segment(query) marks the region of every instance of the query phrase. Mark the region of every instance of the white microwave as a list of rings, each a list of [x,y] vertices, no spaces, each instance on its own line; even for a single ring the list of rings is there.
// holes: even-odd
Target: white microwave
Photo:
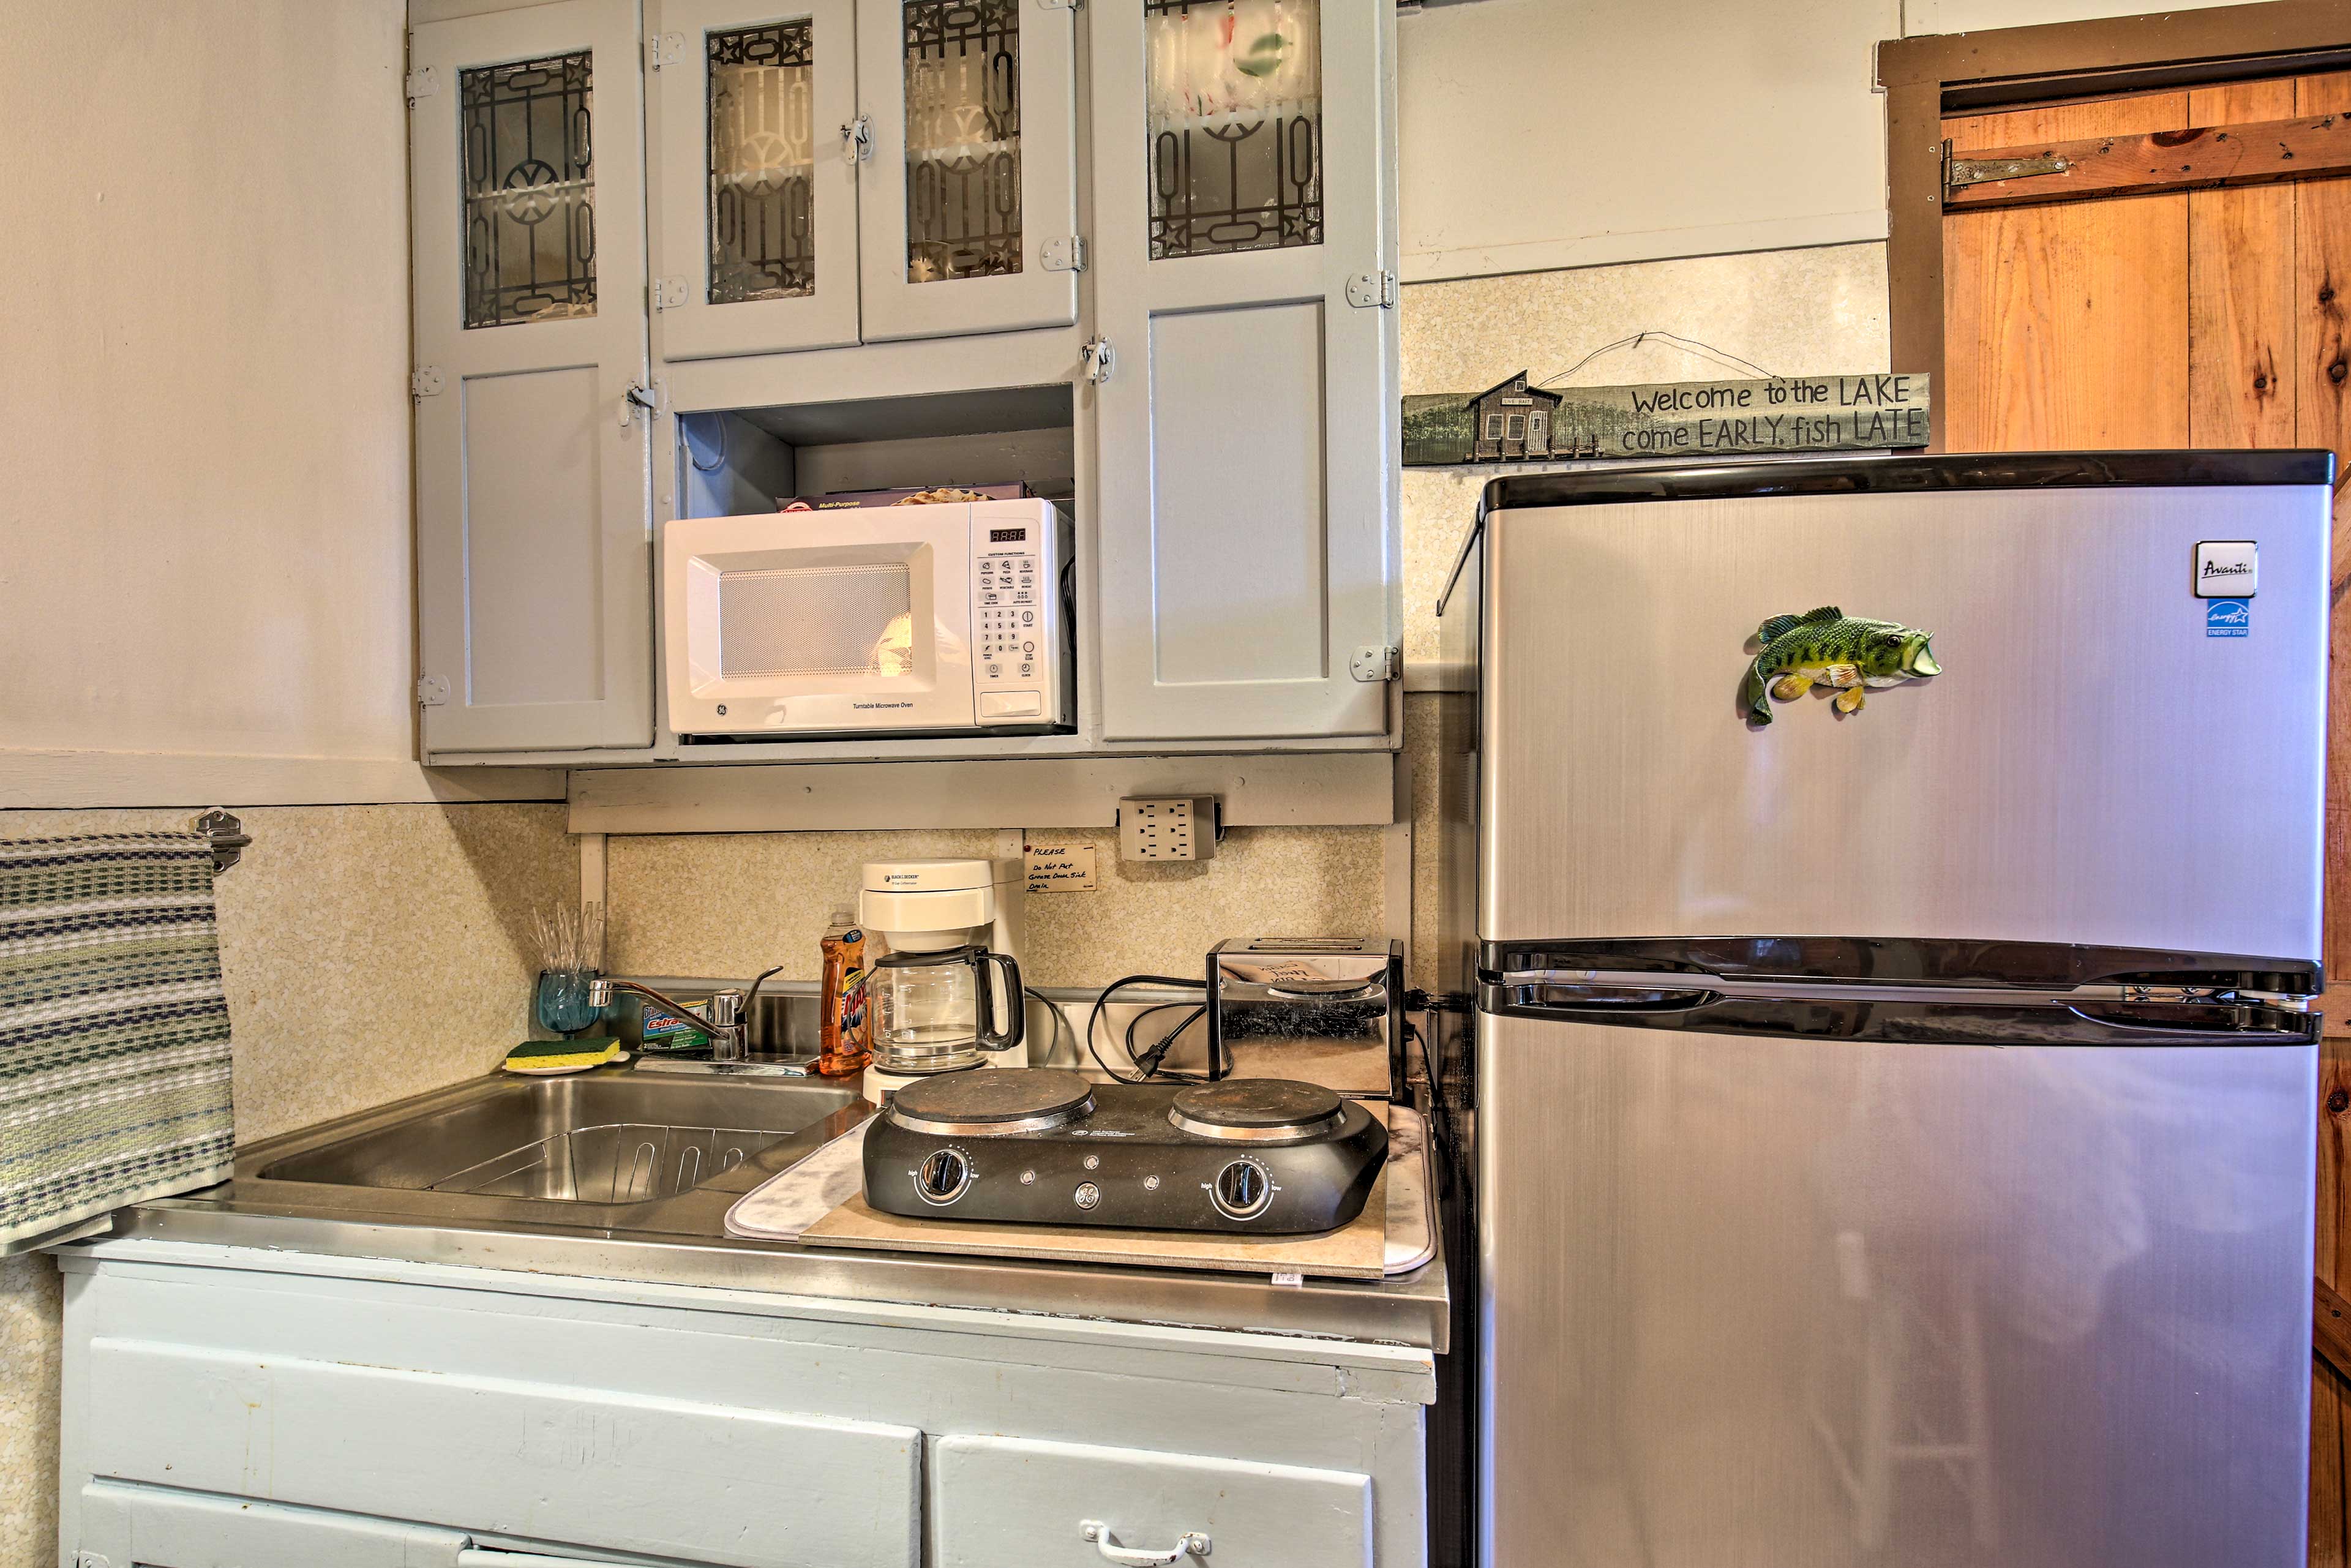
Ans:
[[[1074,681],[1061,584],[1071,549],[1068,519],[1048,500],[1019,499],[788,512],[672,520],[664,528],[662,628],[670,725],[678,735],[793,736],[853,733],[1035,732],[1071,726]]]

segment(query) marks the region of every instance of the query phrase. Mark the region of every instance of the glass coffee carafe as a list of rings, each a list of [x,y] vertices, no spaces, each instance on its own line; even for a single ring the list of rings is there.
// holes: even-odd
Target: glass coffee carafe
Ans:
[[[884,1072],[913,1075],[946,1072],[980,1065],[987,1053],[1010,1050],[1021,1044],[1024,1030],[1021,977],[1015,959],[976,945],[933,952],[893,952],[875,961],[870,977],[872,1009],[872,1065]],[[1000,1008],[996,992],[998,980],[1004,991]]]

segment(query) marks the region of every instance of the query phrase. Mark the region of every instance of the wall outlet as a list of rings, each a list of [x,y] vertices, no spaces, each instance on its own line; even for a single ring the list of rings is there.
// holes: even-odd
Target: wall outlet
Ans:
[[[1214,796],[1123,799],[1119,806],[1120,852],[1122,860],[1149,862],[1193,862],[1214,857],[1217,834],[1217,800]]]

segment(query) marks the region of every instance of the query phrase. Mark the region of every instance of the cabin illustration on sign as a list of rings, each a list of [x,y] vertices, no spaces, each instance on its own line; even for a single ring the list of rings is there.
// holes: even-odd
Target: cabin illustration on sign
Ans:
[[[1478,462],[1547,456],[1552,454],[1552,438],[1562,394],[1530,385],[1528,371],[1522,371],[1468,402],[1475,437],[1470,461]]]

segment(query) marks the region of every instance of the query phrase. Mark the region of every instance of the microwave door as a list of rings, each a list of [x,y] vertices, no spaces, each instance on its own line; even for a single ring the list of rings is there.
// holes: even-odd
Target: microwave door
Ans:
[[[962,507],[916,507],[678,520],[665,533],[664,632],[673,727],[680,734],[750,735],[965,728],[976,721],[967,621],[970,577]]]

